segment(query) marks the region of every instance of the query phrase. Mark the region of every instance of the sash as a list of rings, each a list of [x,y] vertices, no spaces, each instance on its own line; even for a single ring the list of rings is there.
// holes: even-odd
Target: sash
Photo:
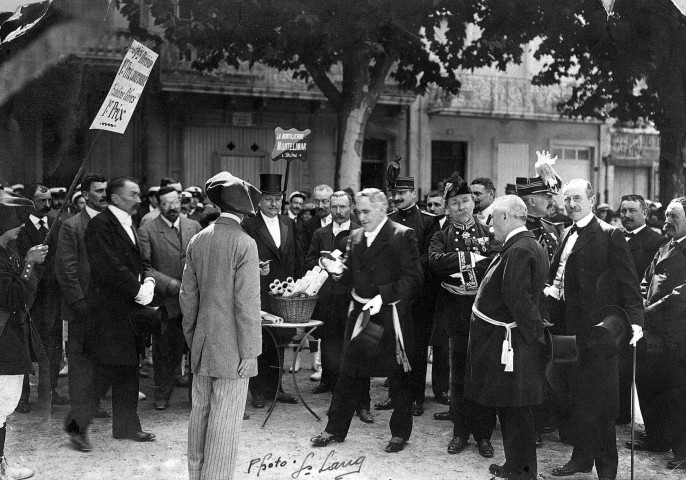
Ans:
[[[396,359],[398,364],[402,365],[405,372],[411,371],[411,367],[405,351],[404,341],[402,331],[400,327],[399,317],[396,305],[400,300],[391,303],[392,311],[393,325],[396,342]],[[351,340],[361,333],[364,328],[363,321],[364,315],[359,315],[354,326]],[[353,300],[364,305],[373,300],[358,296],[353,288],[351,293]],[[350,310],[351,312],[353,308],[353,304],[351,301]]]
[[[501,363],[505,365],[504,372],[513,372],[513,367],[514,353],[511,342],[511,329],[517,327],[517,322],[508,323],[497,321],[487,316],[478,310],[475,305],[471,308],[476,317],[490,324],[506,328],[506,338],[503,340],[501,356]]]

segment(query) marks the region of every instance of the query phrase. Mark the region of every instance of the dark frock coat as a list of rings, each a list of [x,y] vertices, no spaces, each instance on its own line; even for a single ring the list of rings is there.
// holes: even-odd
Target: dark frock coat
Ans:
[[[139,247],[140,242],[133,243],[122,225],[110,210],[106,209],[91,220],[86,229],[85,244],[91,271],[91,278],[88,297],[89,317],[84,349],[87,355],[95,363],[110,365],[138,365],[142,345],[139,334],[129,317],[129,312],[144,280],[154,276],[154,270],[144,263]]]
[[[33,372],[30,351],[30,342],[32,336],[38,337],[34,329],[33,335],[29,335],[30,323],[26,312],[32,305],[35,298],[38,282],[35,266],[31,275],[27,278],[21,278],[24,261],[17,253],[13,253],[8,249],[0,247],[0,375],[16,375],[29,374]]]
[[[364,229],[357,229],[350,234],[350,252],[346,264],[348,268],[340,281],[349,282],[357,295],[370,300],[378,294],[382,296],[383,304],[379,313],[369,320],[384,327],[377,348],[370,350],[362,350],[357,342],[350,340],[357,319],[364,305],[354,300],[352,310],[349,315],[346,329],[343,361],[341,371],[353,377],[377,377],[390,376],[398,366],[396,358],[396,346],[391,303],[396,302],[399,319],[408,358],[411,358],[412,338],[411,302],[418,294],[422,286],[423,277],[419,261],[419,255],[415,231],[387,219],[371,246],[367,247]]]
[[[662,245],[666,243],[669,239],[653,231],[647,224],[641,231],[630,237],[627,241],[633,260],[639,282],[643,279],[647,272],[646,272],[656,254]]]
[[[488,323],[472,315],[465,383],[465,396],[482,405],[497,407],[520,407],[540,404],[542,399],[542,385],[540,371],[543,325],[539,309],[539,302],[545,283],[549,265],[546,253],[532,233],[527,231],[516,234],[505,243],[501,251],[493,260],[487,271],[474,303],[477,309],[492,319],[507,323],[517,322],[517,327],[512,329],[512,347],[514,351],[513,372],[505,372],[501,359],[501,352],[506,333],[505,328]]]
[[[295,226],[293,220],[284,215],[278,215],[281,239],[281,245],[277,247],[266,225],[261,212],[258,212],[256,216],[245,219],[242,224],[244,231],[255,240],[258,250],[259,261],[271,260],[269,274],[260,277],[261,310],[274,313],[271,307],[269,297],[269,285],[276,279],[284,281],[291,276],[296,282],[302,275],[302,268],[303,262],[301,252],[297,245],[298,240],[295,235]]]
[[[501,244],[495,241],[487,226],[475,221],[473,226],[469,227],[466,232],[456,229],[452,224],[433,234],[429,248],[429,266],[437,279],[436,306],[434,314],[434,327],[430,345],[440,344],[447,336],[462,334],[467,335],[469,331],[471,312],[474,296],[469,297],[450,293],[441,286],[441,281],[453,285],[457,281],[449,276],[460,271],[459,252],[465,252],[469,254],[477,254],[489,258],[476,263],[474,270],[478,282],[481,282],[491,259],[495,256]],[[464,237],[469,234],[468,238]]]

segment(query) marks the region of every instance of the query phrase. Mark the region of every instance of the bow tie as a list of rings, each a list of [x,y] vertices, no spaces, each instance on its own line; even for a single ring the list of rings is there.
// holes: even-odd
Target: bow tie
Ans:
[[[575,224],[571,227],[570,234],[571,235],[575,233],[575,232],[579,234],[580,235],[584,229],[586,227],[580,227],[576,224]]]

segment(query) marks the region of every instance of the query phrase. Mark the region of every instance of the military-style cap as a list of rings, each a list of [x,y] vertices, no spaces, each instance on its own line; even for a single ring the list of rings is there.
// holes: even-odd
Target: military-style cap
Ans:
[[[195,196],[199,196],[202,194],[202,190],[200,187],[196,186],[189,186],[191,187],[187,187],[184,191],[190,193]]]
[[[66,188],[62,187],[53,187],[49,189],[49,190],[51,194],[63,194],[67,192]]]
[[[290,202],[293,198],[297,196],[302,198],[304,202],[305,199],[306,201],[306,197],[305,194],[299,191],[293,191],[288,197],[288,201]]]
[[[395,181],[395,183],[390,189],[391,191],[396,190],[415,190],[415,181],[414,177],[404,177],[398,176]]]
[[[472,191],[469,185],[457,172],[453,172],[450,177],[449,177],[443,181],[444,186],[444,190],[443,195],[446,200],[454,196],[466,194],[472,194]]]
[[[519,197],[536,194],[544,194],[555,195],[555,192],[545,183],[541,177],[516,177],[516,192]]]

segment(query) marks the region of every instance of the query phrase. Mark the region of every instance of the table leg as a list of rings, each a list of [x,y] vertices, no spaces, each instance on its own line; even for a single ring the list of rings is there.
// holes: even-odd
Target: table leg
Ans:
[[[294,388],[298,397],[301,402],[312,415],[319,421],[322,419],[311,409],[302,396],[297,384],[295,365],[298,356],[304,344],[307,339],[311,334],[319,325],[316,325],[310,329],[301,340],[298,347],[294,353],[291,370]]]
[[[267,331],[273,342],[277,352],[277,357],[278,361],[277,365],[278,371],[278,381],[277,388],[275,393],[274,398],[268,410],[268,413],[261,427],[264,428],[271,415],[277,401],[278,396],[281,389],[282,381],[282,370],[281,365],[282,365],[280,348],[276,338],[272,331],[268,328],[263,327],[263,331]]]

